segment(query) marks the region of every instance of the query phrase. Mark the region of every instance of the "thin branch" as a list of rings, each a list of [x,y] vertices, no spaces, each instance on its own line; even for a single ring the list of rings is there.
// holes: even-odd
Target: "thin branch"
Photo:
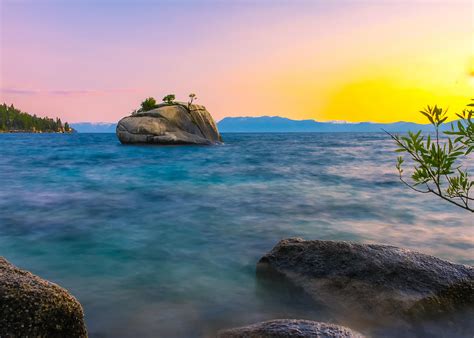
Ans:
[[[427,190],[421,190],[417,188],[413,185],[405,181],[402,176],[402,172],[399,172],[399,178],[401,182],[411,189],[417,192],[422,193],[432,193],[441,198],[457,206],[474,213],[474,209],[470,208],[468,204],[468,200],[474,200],[468,196],[460,195],[453,197],[456,198],[461,198],[462,204],[443,194],[440,184],[440,180],[439,151],[439,138],[437,138],[437,148],[438,165],[436,174],[430,168],[425,165],[423,161],[418,155],[418,154],[412,151],[396,137],[390,133],[383,129],[382,130],[386,133],[402,148],[409,154],[411,155],[413,160],[426,170],[434,184],[437,190],[435,190],[429,186],[427,182],[425,182]],[[467,195],[468,195],[469,191],[468,190]]]
[[[401,173],[399,176],[400,181],[406,185],[406,186],[415,191],[421,193],[430,193],[431,191],[429,187],[428,189],[430,190],[422,191],[424,190],[420,190],[416,188],[414,188],[416,187],[412,185],[407,182],[403,179]]]
[[[474,209],[472,209],[466,205],[461,204],[447,197],[442,194],[440,194],[437,192],[431,189],[431,192],[441,198],[451,203],[464,209],[474,213]]]
[[[474,198],[470,197],[469,196],[469,187],[466,192],[466,195],[464,195],[460,193],[457,194],[456,197],[463,198],[467,200],[474,200]],[[444,175],[447,182],[451,184],[450,182],[450,178],[446,175]]]

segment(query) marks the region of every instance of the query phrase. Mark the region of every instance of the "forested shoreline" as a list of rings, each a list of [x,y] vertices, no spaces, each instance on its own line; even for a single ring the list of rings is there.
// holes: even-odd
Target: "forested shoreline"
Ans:
[[[48,117],[40,117],[26,113],[14,107],[13,104],[9,106],[4,103],[0,107],[0,132],[12,133],[17,132],[40,133],[70,133],[74,131],[67,122],[63,123],[60,118],[53,119]]]

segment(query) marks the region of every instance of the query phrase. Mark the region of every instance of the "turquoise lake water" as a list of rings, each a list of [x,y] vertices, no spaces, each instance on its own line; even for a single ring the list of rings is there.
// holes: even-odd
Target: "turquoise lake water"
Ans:
[[[471,214],[431,196],[414,193],[398,182],[394,166],[396,156],[392,142],[383,134],[224,134],[225,145],[209,147],[183,146],[121,146],[113,134],[74,134],[70,135],[24,134],[0,134],[0,254],[19,267],[29,270],[68,289],[84,306],[90,337],[189,337],[212,336],[219,329],[275,318],[304,318],[329,321],[334,320],[325,311],[282,300],[261,289],[255,278],[255,263],[282,238],[299,236],[307,239],[350,240],[365,243],[383,243],[414,249],[459,263],[474,264],[473,218]]]

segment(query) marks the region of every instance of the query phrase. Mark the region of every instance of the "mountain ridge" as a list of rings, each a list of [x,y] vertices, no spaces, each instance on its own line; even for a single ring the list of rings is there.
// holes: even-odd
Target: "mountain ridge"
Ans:
[[[412,122],[401,121],[390,123],[366,122],[357,122],[337,121],[321,122],[309,119],[303,120],[294,120],[287,118],[276,116],[262,116],[258,117],[227,117],[218,122],[218,127],[221,132],[311,132],[381,132],[384,130],[391,132],[402,132],[419,130],[426,131],[432,131],[432,124],[420,124]],[[445,124],[444,129],[449,128],[449,124]]]
[[[257,133],[274,132],[381,132],[385,130],[389,132],[402,132],[423,130],[421,131],[425,132],[434,130],[431,124],[421,124],[412,122],[400,121],[391,123],[363,122],[331,121],[321,122],[310,119],[300,120],[295,120],[284,117],[274,116],[261,116],[257,117],[245,116],[240,117],[228,117],[224,118],[217,123],[219,131],[225,133],[246,133],[259,132]],[[83,133],[115,133],[116,123],[100,122],[97,123],[85,122],[73,123],[70,125],[77,131]],[[450,122],[442,126],[443,131],[450,128]]]
[[[102,122],[81,122],[77,123],[71,123],[71,125],[77,132],[82,133],[115,133],[116,126],[117,124],[116,123]]]

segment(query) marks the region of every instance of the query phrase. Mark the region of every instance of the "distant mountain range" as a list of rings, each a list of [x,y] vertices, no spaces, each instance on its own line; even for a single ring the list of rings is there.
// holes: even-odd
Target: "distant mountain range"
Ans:
[[[73,129],[80,133],[115,133],[116,125],[116,123],[108,123],[104,122],[96,123],[82,122],[84,123],[72,123],[71,126]]]
[[[382,129],[390,132],[425,131],[432,131],[432,126],[428,124],[419,124],[410,122],[378,123],[367,122],[353,123],[342,121],[322,122],[318,122],[314,120],[294,120],[282,117],[274,116],[263,116],[261,117],[226,117],[218,123],[219,131],[224,133],[229,132],[247,133],[258,132],[260,133],[265,132],[382,132]],[[81,133],[115,133],[116,123],[71,123],[72,128]],[[444,129],[449,128],[450,124],[445,124]]]
[[[225,118],[218,123],[219,132],[313,132],[382,132],[382,129],[390,132],[425,131],[432,131],[432,126],[428,124],[419,124],[410,122],[378,123],[367,122],[353,123],[342,121],[322,122],[318,122],[314,120],[293,120],[286,118],[275,116],[264,116],[260,117],[229,117]],[[449,129],[449,123],[443,127]]]

